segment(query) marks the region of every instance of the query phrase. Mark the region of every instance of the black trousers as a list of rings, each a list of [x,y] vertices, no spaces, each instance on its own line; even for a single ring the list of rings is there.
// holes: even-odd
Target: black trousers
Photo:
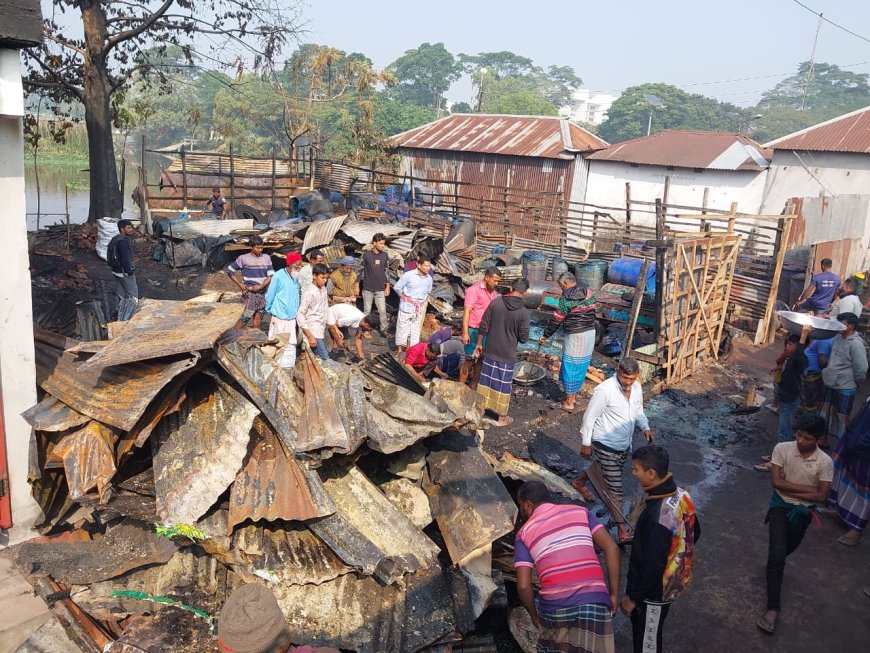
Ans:
[[[670,603],[663,603],[643,601],[637,604],[630,617],[632,625],[633,643],[633,653],[661,653],[662,647],[663,626],[670,607]]]
[[[769,528],[769,548],[766,572],[767,582],[767,609],[779,611],[781,607],[781,588],[783,579],[786,557],[796,550],[800,544],[812,519],[810,515],[799,516],[789,522],[787,509],[771,507],[767,515],[767,520]]]

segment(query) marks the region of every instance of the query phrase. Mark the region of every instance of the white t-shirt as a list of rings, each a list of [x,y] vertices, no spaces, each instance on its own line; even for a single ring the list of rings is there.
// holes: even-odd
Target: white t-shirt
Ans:
[[[352,328],[358,328],[361,320],[364,316],[364,313],[351,304],[344,303],[341,303],[330,306],[327,317],[327,325],[330,326],[336,325],[341,328],[349,327]]]

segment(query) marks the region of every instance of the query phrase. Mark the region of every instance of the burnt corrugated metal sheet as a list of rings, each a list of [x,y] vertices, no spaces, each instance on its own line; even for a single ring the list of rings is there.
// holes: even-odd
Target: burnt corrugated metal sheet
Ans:
[[[573,501],[583,502],[583,498],[569,483],[546,468],[532,461],[519,458],[505,451],[499,459],[489,454],[483,454],[494,468],[498,474],[526,482],[531,481],[540,481],[552,492],[560,494]]]
[[[769,142],[764,146],[775,150],[788,150],[842,152],[866,154],[870,152],[870,107],[864,108],[805,129]]]
[[[155,483],[158,517],[163,525],[193,524],[212,506],[234,480],[247,454],[252,424],[258,412],[257,408],[229,385],[199,376],[194,379],[188,387],[188,399],[180,411],[163,419],[152,436]],[[192,383],[197,387],[191,390]]]
[[[382,233],[385,237],[387,241],[391,241],[403,235],[414,234],[416,229],[396,224],[383,224],[364,221],[355,221],[345,223],[340,230],[359,243],[365,245],[371,243],[373,236],[377,233]]]
[[[356,466],[345,468],[334,467],[321,472],[324,487],[336,506],[336,514],[308,525],[349,565],[359,567],[363,573],[376,576],[384,582],[394,582],[405,574],[428,568],[437,562],[438,547],[386,498],[382,492],[364,476]]]
[[[92,420],[81,429],[63,437],[53,449],[47,462],[54,460],[62,461],[71,499],[77,500],[92,489],[97,488],[101,503],[105,503],[109,497],[111,481],[116,471],[114,456],[114,449],[116,434],[111,428]]]
[[[413,653],[425,648],[457,629],[452,602],[457,588],[447,573],[436,567],[430,570],[418,572],[401,584],[382,586],[373,578],[346,574],[320,585],[279,585],[273,588],[287,620],[292,639],[315,646],[327,646],[367,653]]]
[[[217,237],[240,231],[251,231],[254,226],[254,221],[250,219],[228,219],[226,220],[199,220],[173,224],[167,228],[166,233],[176,239],[189,240],[200,236]]]
[[[53,432],[62,431],[85,424],[91,418],[81,414],[49,395],[43,400],[26,411],[22,415],[29,424],[36,430]]]
[[[324,491],[312,492],[299,463],[286,454],[275,435],[262,419],[258,418],[254,424],[258,439],[243,469],[238,472],[231,488],[229,505],[228,534],[232,533],[233,527],[247,520],[254,522],[261,520],[273,521],[280,519],[290,521],[305,521],[326,516],[335,512],[335,506]]]
[[[427,457],[431,484],[427,489],[430,495],[432,511],[444,540],[452,561],[457,564],[475,550],[490,543],[513,530],[518,508],[478,447],[475,439],[469,432],[446,431],[431,441],[432,450]]]
[[[104,346],[83,364],[83,369],[116,365],[211,349],[220,336],[235,325],[244,310],[243,304],[211,303],[187,301],[143,300],[134,316],[125,323],[117,338],[105,342]],[[70,351],[92,351],[90,347],[79,345]]]
[[[395,147],[465,152],[474,152],[529,157],[562,158],[566,156],[573,159],[573,153],[604,148],[608,143],[566,119],[555,117],[521,116],[478,114],[453,114],[446,117],[394,136],[391,141]]]
[[[305,233],[302,249],[303,254],[315,248],[330,244],[333,240],[343,224],[347,220],[347,216],[345,215],[313,223],[308,228]]]
[[[351,567],[345,565],[327,545],[304,525],[297,523],[282,522],[263,526],[247,526],[237,529],[234,536],[234,546],[247,557],[253,574],[270,581],[291,585],[318,585],[353,571]]]
[[[758,171],[766,169],[773,153],[746,136],[737,133],[709,132],[685,130],[666,130],[654,134],[615,144],[586,156],[590,161],[613,161],[633,164],[683,168]]]

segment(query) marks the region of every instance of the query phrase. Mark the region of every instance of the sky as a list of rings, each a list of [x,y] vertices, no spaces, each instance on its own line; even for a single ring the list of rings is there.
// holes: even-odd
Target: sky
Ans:
[[[308,22],[302,40],[366,54],[379,69],[424,42],[442,42],[452,54],[507,50],[531,58],[538,66],[571,65],[588,89],[616,94],[627,87],[648,82],[664,82],[741,106],[755,105],[762,92],[796,71],[799,63],[810,58],[819,18],[792,0],[728,0],[720,3],[707,0],[614,0],[591,3],[574,0],[441,0],[426,3],[379,0],[308,0],[302,10]],[[862,40],[826,23],[821,26],[815,61],[840,65],[853,72],[870,73],[870,2],[843,0],[801,0],[809,8],[868,39]],[[473,101],[471,85],[466,81],[456,84],[446,96],[453,101]]]

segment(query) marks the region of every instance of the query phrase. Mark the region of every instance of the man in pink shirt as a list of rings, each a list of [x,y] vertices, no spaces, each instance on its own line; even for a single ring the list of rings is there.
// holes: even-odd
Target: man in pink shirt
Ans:
[[[475,364],[474,353],[477,341],[479,327],[483,316],[492,301],[498,297],[497,286],[501,279],[501,274],[497,267],[493,266],[486,269],[482,280],[473,284],[465,291],[463,322],[461,341],[465,346],[466,359],[460,370],[459,381],[463,383],[467,382],[470,373]],[[472,386],[476,385],[473,379]],[[485,344],[485,338],[481,344]]]

